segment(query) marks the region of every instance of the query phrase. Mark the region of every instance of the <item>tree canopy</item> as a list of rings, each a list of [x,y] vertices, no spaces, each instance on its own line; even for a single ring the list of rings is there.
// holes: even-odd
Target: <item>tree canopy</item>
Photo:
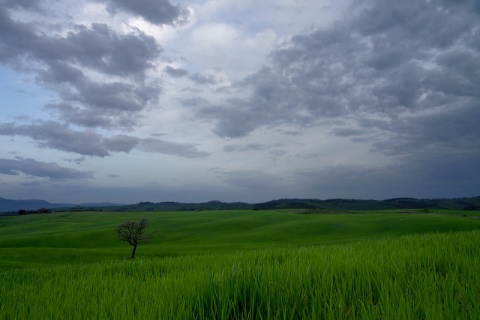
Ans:
[[[127,221],[123,223],[117,227],[116,232],[120,240],[128,243],[133,246],[131,257],[134,260],[136,251],[138,244],[145,244],[149,242],[153,234],[146,234],[145,230],[149,224],[148,220],[145,217],[137,221]]]

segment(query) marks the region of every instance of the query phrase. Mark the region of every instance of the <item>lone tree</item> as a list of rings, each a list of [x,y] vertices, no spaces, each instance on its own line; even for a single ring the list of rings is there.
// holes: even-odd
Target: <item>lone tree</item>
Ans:
[[[120,240],[128,243],[133,246],[132,254],[131,255],[131,259],[134,259],[138,243],[139,244],[145,244],[149,242],[153,234],[146,234],[145,231],[148,225],[148,220],[144,218],[137,221],[127,221],[123,223],[117,227],[116,232]]]

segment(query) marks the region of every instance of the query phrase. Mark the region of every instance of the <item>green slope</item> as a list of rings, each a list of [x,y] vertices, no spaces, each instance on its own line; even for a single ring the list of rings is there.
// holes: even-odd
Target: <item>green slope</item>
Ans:
[[[233,211],[113,213],[101,212],[55,213],[49,214],[6,217],[0,217],[0,248],[2,252],[0,259],[0,270],[47,265],[96,262],[107,260],[120,260],[129,256],[130,249],[128,245],[117,240],[114,231],[115,227],[126,220],[146,217],[151,223],[148,230],[157,232],[151,244],[138,247],[137,257],[162,257],[215,252],[225,252],[280,247],[303,247],[341,243],[409,234],[480,229],[480,220],[468,212],[459,212],[455,211],[426,213],[419,211],[407,213],[398,211],[384,212],[320,214],[296,214],[291,210],[267,211],[238,210]]]

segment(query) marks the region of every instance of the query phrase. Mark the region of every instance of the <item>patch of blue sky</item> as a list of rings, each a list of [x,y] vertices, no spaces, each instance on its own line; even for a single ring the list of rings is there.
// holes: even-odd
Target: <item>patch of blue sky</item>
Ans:
[[[31,119],[45,119],[49,117],[43,110],[43,106],[52,99],[52,94],[38,86],[28,75],[19,73],[8,67],[0,65],[0,108],[2,111],[2,118],[0,118],[0,123],[10,122],[23,117],[27,117]]]

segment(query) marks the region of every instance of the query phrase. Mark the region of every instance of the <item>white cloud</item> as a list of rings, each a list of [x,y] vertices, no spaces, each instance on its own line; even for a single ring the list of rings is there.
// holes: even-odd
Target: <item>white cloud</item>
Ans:
[[[190,45],[186,50],[185,55],[187,60],[192,64],[197,67],[201,66],[207,69],[219,69],[227,73],[239,74],[244,76],[262,65],[265,61],[265,56],[273,47],[276,42],[276,34],[271,30],[266,30],[253,34],[246,34],[233,26],[223,23],[209,23],[197,27],[190,35]]]

